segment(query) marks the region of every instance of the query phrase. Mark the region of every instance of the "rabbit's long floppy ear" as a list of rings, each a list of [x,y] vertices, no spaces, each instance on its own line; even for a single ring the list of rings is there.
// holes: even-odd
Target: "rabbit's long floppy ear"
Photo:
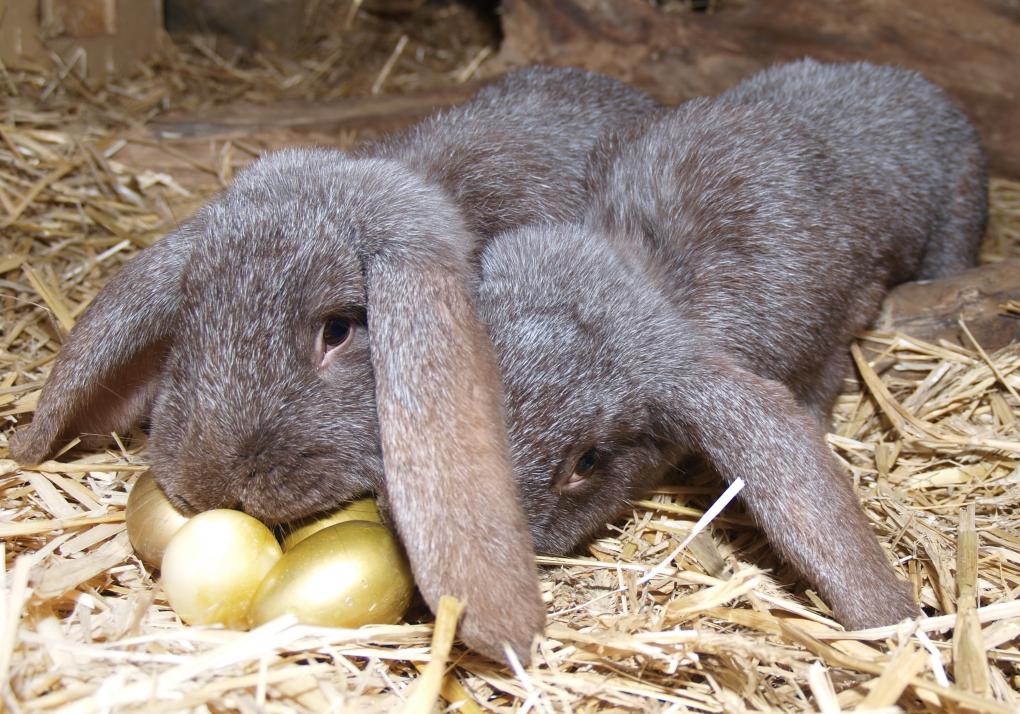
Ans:
[[[888,625],[919,614],[909,586],[896,577],[860,507],[850,481],[829,450],[814,420],[795,400],[786,386],[757,376],[721,358],[698,362],[708,365],[688,372],[672,397],[676,406],[673,414],[676,424],[728,482],[740,477],[747,482],[742,495],[749,511],[777,550],[819,590],[843,625],[854,628]]]
[[[167,343],[174,328],[180,296],[179,278],[189,248],[183,228],[141,252],[122,269],[100,292],[77,320],[58,356],[43,390],[31,425],[15,433],[11,443],[11,453],[20,463],[38,463],[53,453],[63,441],[80,433],[103,434],[128,428],[140,417],[150,401],[162,364]]]
[[[491,344],[474,307],[468,263],[451,267],[448,261],[419,255],[417,260],[376,260],[368,269],[368,319],[387,492],[393,517],[408,553],[419,588],[433,610],[444,593],[465,600],[466,607],[460,629],[461,639],[474,649],[495,659],[504,659],[504,645],[510,645],[520,659],[528,660],[532,640],[544,626],[544,608],[539,594],[532,542],[512,478],[498,367]]]

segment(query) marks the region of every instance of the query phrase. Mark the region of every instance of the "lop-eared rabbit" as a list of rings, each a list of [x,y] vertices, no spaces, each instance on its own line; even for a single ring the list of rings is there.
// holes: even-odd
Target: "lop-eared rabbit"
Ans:
[[[663,115],[637,123],[600,146],[590,168],[591,207],[583,221],[529,227],[495,238],[485,250],[479,305],[496,347],[503,376],[514,471],[535,546],[545,552],[564,553],[603,527],[685,456],[701,455],[727,480],[744,478],[743,502],[778,552],[819,590],[842,623],[852,628],[890,624],[918,613],[911,588],[897,578],[859,506],[851,481],[828,449],[822,433],[849,365],[848,347],[854,334],[871,323],[888,288],[903,281],[935,278],[973,264],[986,221],[986,163],[975,130],[942,91],[911,71],[865,64],[828,65],[805,61],[769,68],[716,98],[693,100]]]
[[[150,416],[149,458],[156,479],[173,503],[190,512],[220,507],[240,508],[272,525],[328,509],[371,490],[383,493],[425,599],[434,607],[445,592],[467,601],[460,632],[468,645],[499,658],[505,642],[523,656],[545,620],[526,523],[514,491],[496,360],[474,306],[478,250],[492,234],[536,221],[569,220],[583,210],[585,162],[598,136],[658,107],[648,96],[615,80],[577,70],[538,67],[514,72],[465,103],[354,155],[328,150],[289,150],[265,156],[239,174],[231,187],[171,234],[138,255],[105,287],[78,320],[53,367],[31,426],[15,434],[11,451],[23,463],[39,462],[79,432],[110,433]]]

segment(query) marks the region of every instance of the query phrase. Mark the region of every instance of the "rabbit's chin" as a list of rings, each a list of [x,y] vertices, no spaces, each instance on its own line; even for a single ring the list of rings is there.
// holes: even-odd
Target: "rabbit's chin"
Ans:
[[[625,509],[625,504],[618,508],[610,507],[604,510],[586,512],[575,509],[558,509],[549,514],[550,518],[540,525],[533,524],[529,528],[536,552],[551,556],[567,556],[576,552],[607,529],[607,525],[615,520]]]

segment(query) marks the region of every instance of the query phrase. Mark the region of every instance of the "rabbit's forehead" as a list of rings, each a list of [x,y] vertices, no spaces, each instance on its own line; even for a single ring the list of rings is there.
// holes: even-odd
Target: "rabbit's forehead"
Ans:
[[[542,430],[550,434],[560,430],[566,435],[572,434],[601,415],[618,409],[626,392],[627,366],[620,357],[617,345],[606,342],[600,333],[586,329],[583,324],[555,319],[547,315],[519,320],[510,331],[497,340],[507,396],[507,407],[513,427],[542,424]]]
[[[289,198],[252,205],[246,202],[242,208],[229,201],[210,207],[204,230],[192,256],[200,261],[204,259],[217,267],[250,260],[249,267],[291,265],[310,262],[326,255],[356,259],[360,217],[353,211],[342,205],[333,206],[297,193]]]
[[[337,231],[328,230],[321,222],[299,223],[275,220],[260,220],[212,221],[193,250],[183,275],[183,290],[185,301],[193,310],[208,316],[249,318],[252,312],[295,313],[334,311],[363,306],[365,294],[362,263],[352,239],[337,238]]]

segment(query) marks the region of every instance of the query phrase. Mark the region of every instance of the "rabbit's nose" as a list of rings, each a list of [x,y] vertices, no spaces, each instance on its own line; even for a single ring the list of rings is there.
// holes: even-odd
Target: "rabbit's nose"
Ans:
[[[268,449],[264,446],[260,446],[250,450],[241,450],[236,461],[237,472],[238,476],[249,480],[258,477],[265,470],[266,456]]]
[[[239,479],[247,481],[271,477],[277,470],[274,466],[272,459],[272,450],[264,446],[243,454],[237,459],[235,472]]]
[[[232,454],[234,462],[240,472],[251,472],[250,475],[256,475],[260,471],[264,469],[266,464],[272,461],[273,455],[279,451],[273,431],[260,427],[256,427],[241,435],[238,439]]]
[[[249,434],[247,438],[240,440],[234,453],[230,470],[239,483],[249,483],[253,481],[271,483],[287,471],[292,462],[291,451],[270,431],[260,430]]]

